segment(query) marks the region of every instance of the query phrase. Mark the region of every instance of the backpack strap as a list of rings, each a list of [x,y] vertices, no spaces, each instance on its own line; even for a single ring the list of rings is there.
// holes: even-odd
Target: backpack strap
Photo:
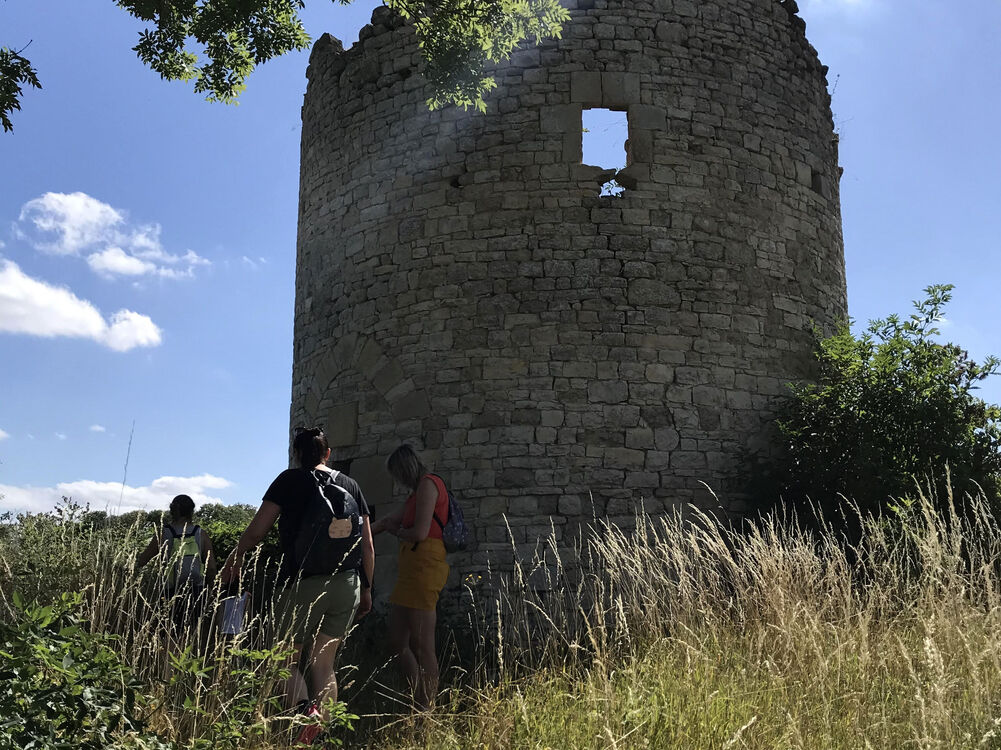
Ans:
[[[164,524],[160,531],[159,537],[161,549],[165,547],[169,548],[170,553],[173,549],[173,542],[178,536],[170,523]]]
[[[173,542],[178,539],[183,540],[190,536],[194,536],[199,548],[200,553],[204,554],[201,541],[202,531],[200,527],[196,524],[192,524],[191,531],[178,533],[172,524],[166,524],[163,528],[170,532],[170,537],[164,537],[164,542],[168,542],[173,552]]]
[[[324,492],[324,487],[334,483],[335,475],[336,470],[326,471],[319,469],[312,469],[310,472],[316,482],[318,491],[332,514],[336,514],[332,505],[329,499]],[[322,478],[317,474],[323,474]]]
[[[443,479],[438,474],[429,473],[425,476],[432,477],[438,480],[435,484],[439,494],[444,491],[446,499],[446,515],[448,512],[448,491]],[[439,517],[437,513],[437,499],[433,510],[432,517],[439,526],[443,532],[446,524]]]

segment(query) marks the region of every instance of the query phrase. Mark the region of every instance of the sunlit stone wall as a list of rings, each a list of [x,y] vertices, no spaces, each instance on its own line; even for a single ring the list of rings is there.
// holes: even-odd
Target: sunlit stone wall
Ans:
[[[827,327],[846,312],[837,148],[825,73],[792,3],[775,0],[577,0],[563,40],[520,52],[499,70],[487,113],[429,110],[413,33],[381,7],[350,50],[324,35],[312,51],[303,119],[291,423],[322,423],[331,437],[336,461],[360,481],[378,514],[396,500],[381,465],[401,439],[422,448],[462,501],[476,528],[476,543],[456,567],[469,574],[510,556],[509,531],[520,544],[551,532],[568,539],[593,514],[627,521],[636,506],[662,510],[680,503],[717,504],[700,482],[710,485],[727,511],[741,511],[741,457],[763,443],[775,394],[811,369],[811,320]],[[613,175],[581,163],[581,117],[585,107],[626,111],[630,135],[616,179],[626,190],[618,197],[599,197],[599,187]]]

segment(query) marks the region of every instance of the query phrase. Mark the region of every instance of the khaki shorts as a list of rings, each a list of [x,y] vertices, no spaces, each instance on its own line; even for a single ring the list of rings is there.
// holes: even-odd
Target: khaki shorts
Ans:
[[[318,631],[332,638],[345,638],[360,602],[360,580],[356,571],[343,571],[333,575],[313,576],[301,579],[287,589],[279,596],[276,609],[280,631],[293,633],[296,643],[301,644],[314,638]]]

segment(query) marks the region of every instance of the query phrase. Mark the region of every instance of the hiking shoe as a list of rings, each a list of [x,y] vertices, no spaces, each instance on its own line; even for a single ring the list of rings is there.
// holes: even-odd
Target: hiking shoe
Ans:
[[[319,709],[315,704],[311,704],[306,714],[306,718],[312,722],[301,729],[296,739],[295,745],[312,745],[323,729],[323,725],[320,721],[321,713]]]

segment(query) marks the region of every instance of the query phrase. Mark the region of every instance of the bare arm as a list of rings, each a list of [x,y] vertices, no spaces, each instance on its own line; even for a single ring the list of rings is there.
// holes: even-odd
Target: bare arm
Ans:
[[[381,518],[371,525],[371,530],[373,534],[378,534],[387,531],[393,531],[399,528],[405,513],[405,502],[395,511]]]
[[[217,563],[212,542],[210,537],[203,530],[201,536],[203,543],[203,560],[205,567],[206,573],[210,576],[215,574],[217,570]]]
[[[371,588],[374,581],[374,575],[375,555],[371,524],[368,516],[363,516],[362,521],[362,566],[368,586],[362,586],[361,601],[355,617],[359,618],[364,617],[372,608],[372,593]]]
[[[416,502],[416,512],[413,526],[406,529],[401,529],[397,535],[402,541],[420,542],[427,538],[429,533],[433,515],[438,499],[438,487],[432,479],[425,477],[420,483],[417,491]]]
[[[159,532],[155,531],[146,548],[141,552],[136,561],[134,570],[137,572],[149,562],[160,551],[162,540]]]
[[[258,545],[268,533],[281,513],[281,506],[269,501],[263,501],[255,515],[241,536],[237,546],[227,559],[220,574],[223,582],[228,583],[234,578],[242,566],[246,552]]]

